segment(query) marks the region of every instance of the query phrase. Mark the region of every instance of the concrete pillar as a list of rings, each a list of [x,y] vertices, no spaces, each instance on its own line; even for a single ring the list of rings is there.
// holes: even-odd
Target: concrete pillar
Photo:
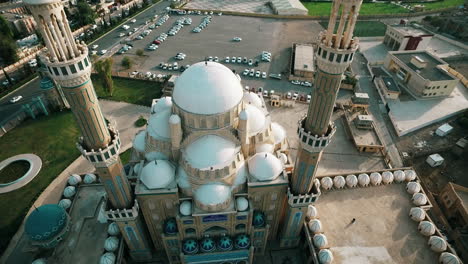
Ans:
[[[54,26],[51,21],[50,23],[49,21],[48,28],[52,34],[54,41],[54,45],[53,46],[57,48],[59,54],[58,60],[61,61],[65,60],[66,58],[65,54],[60,45],[58,37]]]
[[[345,25],[346,22],[349,14],[349,10],[346,10],[343,8],[339,25],[336,35],[336,37],[334,45],[335,48],[340,48],[341,44],[341,40],[343,36],[343,33]]]
[[[339,0],[337,1],[333,1],[332,3],[332,7],[331,14],[328,26],[326,38],[326,45],[330,47],[331,46],[331,42],[333,35],[336,23],[336,19],[338,14],[341,3],[341,1]]]
[[[180,147],[182,140],[182,134],[183,134],[181,126],[181,121],[180,117],[176,114],[172,114],[169,119],[171,135],[171,139],[172,151],[173,157],[175,161],[178,161],[180,154]]]

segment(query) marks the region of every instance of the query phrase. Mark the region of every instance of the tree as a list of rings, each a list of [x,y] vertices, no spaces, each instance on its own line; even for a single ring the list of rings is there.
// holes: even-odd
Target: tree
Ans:
[[[0,36],[5,37],[11,39],[13,39],[14,34],[9,24],[2,15],[1,17],[0,15]]]
[[[124,68],[129,69],[130,69],[133,63],[131,59],[129,57],[125,56],[122,60],[121,64]]]
[[[16,51],[17,49],[16,43],[11,39],[9,39],[1,35],[0,36],[0,57],[4,59],[5,64],[10,64],[14,63],[18,60],[18,56]]]
[[[87,2],[83,0],[79,0],[76,7],[77,7],[77,16],[76,16],[78,23],[80,26],[84,26],[90,24],[94,24],[96,17],[97,19],[97,14],[93,11]]]
[[[144,54],[144,53],[143,49],[139,49],[136,51],[136,55],[141,56],[145,55]]]
[[[113,85],[112,74],[111,76],[112,71],[113,59],[111,58],[106,58],[108,59],[101,60],[94,63],[95,70],[96,70],[102,82],[104,88],[111,97],[113,94]]]

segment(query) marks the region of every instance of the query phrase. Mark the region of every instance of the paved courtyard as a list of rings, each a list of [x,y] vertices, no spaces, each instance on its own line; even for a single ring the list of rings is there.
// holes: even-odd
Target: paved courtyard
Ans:
[[[194,0],[189,2],[183,7],[188,9],[207,10],[214,10],[229,11],[246,13],[250,13],[273,14],[272,9],[267,5],[268,1],[262,0],[232,0],[228,1],[210,0]]]

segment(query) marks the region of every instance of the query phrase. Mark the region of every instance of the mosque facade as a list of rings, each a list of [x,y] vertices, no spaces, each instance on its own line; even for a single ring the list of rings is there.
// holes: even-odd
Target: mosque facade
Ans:
[[[318,71],[316,78],[316,86],[307,115],[299,124],[298,133],[301,143],[297,160],[291,160],[286,132],[279,124],[272,122],[263,99],[256,94],[244,90],[239,76],[223,65],[215,62],[200,62],[189,67],[176,81],[172,97],[163,97],[153,104],[147,127],[135,136],[131,161],[125,171],[119,157],[121,144],[118,131],[107,122],[102,114],[90,77],[91,65],[86,45],[73,39],[61,2],[57,0],[28,0],[27,3],[38,24],[47,48],[43,60],[52,79],[60,86],[76,119],[82,135],[77,145],[83,156],[95,166],[97,175],[106,190],[108,201],[105,213],[108,220],[117,224],[124,239],[130,255],[134,261],[151,262],[161,254],[171,263],[253,263],[255,255],[263,254],[268,243],[274,240],[279,241],[281,247],[294,247],[298,245],[308,206],[321,195],[314,174],[323,150],[332,139],[335,129],[330,117],[343,72],[350,64],[358,43],[352,34],[362,0],[334,1],[328,30],[320,35],[317,57]],[[337,32],[333,33],[340,8],[341,15]]]

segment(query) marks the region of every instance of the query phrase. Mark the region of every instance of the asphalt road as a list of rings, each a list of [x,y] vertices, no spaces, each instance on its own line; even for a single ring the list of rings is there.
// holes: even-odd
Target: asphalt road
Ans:
[[[22,105],[30,102],[32,98],[39,96],[42,92],[40,89],[40,79],[36,78],[35,80],[23,86],[23,87],[0,99],[0,124],[11,117],[16,111],[20,110],[21,106]],[[143,12],[136,16],[137,21],[134,25],[139,25],[148,19],[152,18],[156,14],[163,12],[164,10],[171,3],[164,1],[159,3],[152,6]],[[116,41],[118,43],[120,40],[117,35],[121,32],[120,26],[107,34],[96,42],[104,47],[113,45]],[[9,102],[13,97],[19,95],[23,96],[23,99],[18,102],[13,104]]]

